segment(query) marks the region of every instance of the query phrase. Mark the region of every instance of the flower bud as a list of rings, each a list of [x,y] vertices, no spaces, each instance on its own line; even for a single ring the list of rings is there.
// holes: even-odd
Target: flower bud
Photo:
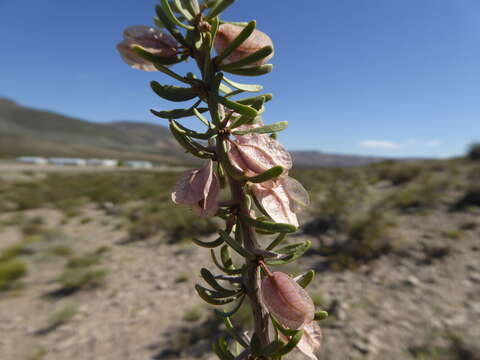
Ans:
[[[250,55],[266,46],[273,46],[273,43],[269,36],[259,30],[255,29],[251,35],[241,44],[226,58],[222,62],[222,64],[227,64],[238,61]],[[220,24],[214,43],[214,47],[218,54],[221,54],[228,46],[240,33],[243,29],[243,27],[231,24]],[[273,51],[270,55],[256,62],[252,63],[244,67],[249,67],[258,66],[267,63],[272,57],[274,55]]]
[[[172,58],[176,57],[179,45],[172,36],[155,28],[146,26],[131,26],[126,29],[123,34],[124,40],[117,45],[117,48],[122,58],[127,64],[136,69],[147,71],[156,71],[156,69],[152,63],[142,58],[133,51],[133,47],[138,46],[151,53],[166,58]]]
[[[271,314],[284,326],[293,329],[298,329],[311,322],[314,318],[315,308],[312,300],[304,289],[298,285],[296,281],[291,278],[286,274],[281,272],[275,272],[264,278],[261,285],[262,297],[264,303]]]
[[[190,205],[195,213],[200,216],[207,217],[214,216],[218,209],[218,201],[220,188],[217,174],[213,170],[213,161],[209,160],[207,164],[203,168],[189,171],[183,174],[177,182],[171,194],[172,202],[179,204],[185,204]]]

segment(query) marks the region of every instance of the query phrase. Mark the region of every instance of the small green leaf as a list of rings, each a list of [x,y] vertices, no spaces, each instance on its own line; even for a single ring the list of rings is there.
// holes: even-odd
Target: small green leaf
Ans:
[[[314,320],[319,321],[321,321],[327,319],[328,315],[328,312],[324,311],[317,311],[319,312],[315,312]]]
[[[255,256],[247,250],[239,243],[235,240],[233,239],[227,234],[223,231],[220,231],[219,233],[223,240],[231,247],[240,255],[246,258],[254,258]]]
[[[224,10],[235,2],[235,0],[218,0],[213,6],[208,14],[206,18],[207,21],[214,18],[215,17],[222,13]]]
[[[256,176],[247,178],[249,179],[246,180],[253,183],[260,183],[274,179],[278,177],[283,174],[284,168],[281,166],[276,166],[271,168]]]
[[[172,23],[185,29],[191,31],[195,29],[193,26],[182,23],[174,14],[171,8],[168,0],[161,0],[162,5],[164,12],[164,13],[169,19]]]
[[[204,288],[203,288],[196,284],[195,288],[199,296],[206,302],[213,305],[224,305],[234,301],[235,299],[236,298],[223,299],[219,299],[211,297],[210,293]]]
[[[237,275],[242,273],[243,272],[243,268],[238,269],[232,268],[234,267],[228,268],[221,265],[217,258],[215,254],[215,252],[212,248],[211,252],[211,256],[214,263],[220,270],[227,274],[232,275]]]
[[[157,55],[151,53],[138,46],[133,46],[132,49],[137,55],[150,62],[153,64],[168,65],[170,65],[178,63],[182,61],[182,59],[178,57],[164,57]]]
[[[183,45],[188,48],[189,46],[188,42],[185,39],[181,33],[175,26],[173,22],[170,19],[165,13],[164,9],[160,5],[156,5],[155,10],[156,8],[156,13],[160,21],[170,33],[177,41]]]
[[[211,128],[211,125],[209,121],[203,116],[201,114],[196,108],[193,108],[193,114],[203,123],[210,128]]]
[[[254,118],[258,115],[258,111],[253,108],[228,99],[224,97],[218,96],[217,95],[217,100],[223,105],[235,111],[241,115],[243,115],[249,117]]]
[[[243,29],[239,34],[225,49],[221,54],[219,54],[216,60],[217,64],[219,64],[226,58],[237,48],[252,34],[255,29],[256,25],[256,21],[251,21]]]
[[[181,0],[181,4],[182,3],[184,8],[188,10],[190,14],[194,17],[199,14],[200,10],[197,0]]]
[[[244,76],[258,76],[263,75],[269,73],[273,70],[273,65],[271,64],[266,64],[262,65],[253,67],[241,68],[226,70],[225,71],[232,74]]]
[[[284,346],[283,342],[279,340],[274,340],[266,346],[261,349],[260,354],[260,355],[264,356],[269,357],[275,356],[276,354],[280,353]]]
[[[315,274],[315,272],[314,270],[310,270],[295,278],[295,280],[301,287],[306,288],[314,278]]]
[[[274,124],[267,125],[260,127],[253,128],[246,130],[236,131],[232,131],[233,136],[234,135],[243,135],[253,133],[259,134],[272,133],[284,130],[288,127],[288,122],[286,121],[281,121],[283,122],[272,123]]]
[[[185,3],[187,3],[185,1],[177,0],[173,0],[173,4],[175,5],[176,10],[182,14],[184,18],[190,21],[194,18],[193,17],[186,5]]]
[[[216,310],[215,308],[215,312],[218,316],[223,318],[232,316],[233,315],[238,311],[242,304],[244,299],[245,299],[246,295],[243,295],[238,302],[232,309],[232,310],[226,312],[222,310],[223,311]]]
[[[254,52],[254,53],[239,60],[228,64],[220,65],[220,69],[227,71],[234,70],[246,67],[251,64],[259,61],[272,54],[273,52],[273,46],[266,46],[262,48]]]
[[[277,252],[285,255],[280,258],[266,261],[267,265],[283,265],[289,263],[298,259],[309,249],[311,245],[311,241],[306,241],[304,242],[295,244],[284,247],[277,250]]]
[[[287,354],[295,348],[301,339],[303,335],[304,331],[302,328],[301,330],[297,330],[295,334],[291,337],[289,341],[281,350],[277,352],[277,355],[283,355]]]
[[[187,88],[169,85],[162,85],[155,81],[151,81],[150,85],[153,91],[159,96],[167,100],[177,102],[185,101],[193,99],[197,96],[196,92],[191,88]]]
[[[192,240],[196,245],[207,248],[214,248],[219,246],[223,244],[224,242],[222,238],[220,236],[219,238],[213,241],[209,242],[202,241],[195,238],[192,238]]]
[[[177,130],[171,121],[169,127],[174,137],[181,146],[188,152],[197,157],[202,158],[212,158],[213,155],[214,154],[202,151],[199,147],[200,145],[191,140],[189,137],[182,133]]]
[[[222,360],[235,360],[235,358],[231,352],[228,349],[225,339],[221,338],[216,342],[214,342],[212,346],[213,350],[218,357]]]
[[[166,111],[162,111],[150,110],[154,115],[160,118],[167,119],[177,119],[192,116],[194,115],[194,111],[193,108],[188,108],[186,109],[177,109]],[[209,109],[207,108],[196,108],[196,109],[199,113],[203,113],[207,111]]]
[[[273,249],[283,241],[287,236],[288,235],[284,233],[280,233],[266,248],[266,250],[271,250]]]
[[[281,333],[286,336],[290,336],[288,337],[295,335],[299,330],[294,329],[290,329],[282,326],[270,312],[270,317],[272,321],[273,326]]]
[[[214,289],[221,292],[231,291],[233,290],[227,289],[225,288],[218,283],[214,276],[208,269],[204,268],[200,269],[200,273],[203,279]]]
[[[284,223],[279,223],[273,222],[254,219],[244,215],[240,215],[241,219],[247,223],[257,228],[277,233],[278,232],[285,233],[289,233],[297,231],[297,227],[293,225]]]
[[[239,336],[234,327],[231,321],[229,316],[222,316],[226,329],[230,336],[239,343],[245,348],[249,347],[248,343],[240,336]],[[219,311],[215,309],[215,311],[218,315]],[[243,300],[245,296],[243,296],[242,299]],[[238,303],[241,304],[241,302]]]
[[[264,101],[262,103],[270,101],[273,99],[273,94],[271,93],[268,93],[264,94],[252,97],[236,100],[237,102],[245,105],[249,105],[253,104],[257,102],[263,98]]]
[[[180,132],[184,134],[189,137],[199,139],[206,140],[212,137],[213,133],[209,131],[205,133],[199,133],[193,130],[187,128],[183,126],[179,123],[174,120],[171,120],[172,125]]]
[[[241,90],[247,92],[258,92],[262,90],[264,86],[260,85],[248,84],[244,84],[238,83],[223,76],[223,80],[228,84],[236,89]]]

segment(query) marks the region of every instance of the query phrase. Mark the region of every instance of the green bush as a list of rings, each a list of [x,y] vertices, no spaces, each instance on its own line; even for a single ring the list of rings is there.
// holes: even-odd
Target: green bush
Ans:
[[[454,206],[454,209],[459,210],[463,210],[474,207],[480,207],[480,187],[476,186],[475,186],[473,187],[472,187],[458,200]]]
[[[27,271],[27,267],[24,263],[17,260],[11,260],[0,263],[0,291],[4,291],[9,289],[15,284],[17,280],[26,275]]]
[[[60,289],[54,293],[58,294],[67,295],[78,291],[82,289],[89,289],[100,286],[104,283],[104,279],[107,273],[107,271],[103,269],[97,269],[93,270],[88,268],[81,267],[79,268],[67,268],[63,273],[58,280],[61,285],[61,289]]]
[[[471,160],[476,161],[480,160],[480,142],[477,142],[470,145],[467,154],[467,158]]]

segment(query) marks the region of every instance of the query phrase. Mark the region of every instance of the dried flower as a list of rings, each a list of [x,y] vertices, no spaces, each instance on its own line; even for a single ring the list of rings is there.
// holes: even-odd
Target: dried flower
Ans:
[[[131,26],[126,29],[123,34],[124,40],[117,45],[117,48],[122,58],[127,64],[136,69],[147,71],[156,71],[156,69],[152,63],[144,59],[135,53],[132,49],[135,45],[153,54],[167,58],[176,56],[179,46],[179,45],[172,36],[155,28],[146,26]]]
[[[273,46],[273,43],[269,36],[261,31],[256,29],[249,37],[226,58],[222,62],[222,64],[228,64],[242,59],[250,55],[266,46]],[[243,29],[243,27],[231,24],[220,24],[214,44],[215,49],[220,55],[227,47],[239,34]],[[261,65],[268,62],[274,54],[273,53],[261,60],[244,67],[249,67]]]
[[[191,206],[194,212],[200,216],[207,217],[214,216],[218,209],[218,202],[220,187],[217,175],[213,169],[213,161],[209,160],[207,164],[203,168],[189,171],[183,174],[177,182],[171,194],[171,197],[174,203],[181,204],[186,204]]]
[[[262,297],[264,303],[271,314],[284,326],[293,329],[304,329],[304,334],[296,347],[312,360],[318,360],[313,351],[320,349],[322,336],[320,328],[314,321],[315,308],[312,300],[304,289],[294,280],[284,273],[280,272],[273,272],[264,278],[261,285]]]

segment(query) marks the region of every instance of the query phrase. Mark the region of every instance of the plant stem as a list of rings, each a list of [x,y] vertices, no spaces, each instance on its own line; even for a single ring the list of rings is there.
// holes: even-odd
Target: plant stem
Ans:
[[[255,331],[259,337],[262,345],[265,346],[269,343],[269,320],[268,315],[262,304],[260,290],[260,267],[258,261],[255,259],[252,260],[246,259],[246,271],[244,281],[245,288],[250,301],[253,315]],[[238,211],[245,216],[249,216],[249,210],[246,204],[243,183],[229,177],[229,181],[232,197],[238,207]],[[255,232],[252,226],[240,221],[243,237],[244,245],[247,250],[252,250],[259,247],[257,241]]]

